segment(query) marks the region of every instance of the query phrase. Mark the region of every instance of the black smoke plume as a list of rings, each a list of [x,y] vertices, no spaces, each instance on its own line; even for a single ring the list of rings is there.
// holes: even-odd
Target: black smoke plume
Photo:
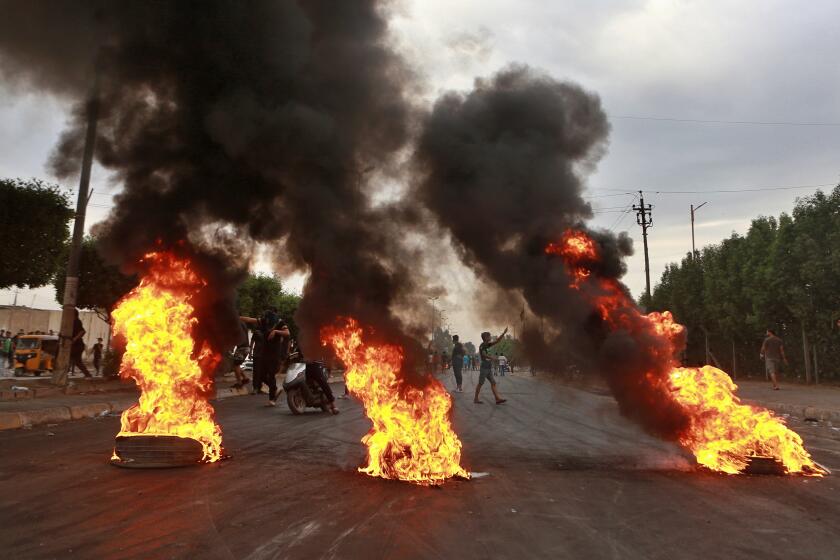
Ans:
[[[592,217],[592,209],[582,196],[583,178],[605,152],[610,127],[598,97],[569,82],[561,82],[525,66],[512,66],[487,79],[478,79],[473,90],[465,94],[449,93],[438,100],[424,122],[414,158],[417,180],[415,195],[448,227],[462,256],[489,285],[521,295],[532,316],[521,337],[531,363],[557,369],[572,364],[604,375],[623,412],[657,435],[673,440],[685,424],[685,416],[674,406],[659,406],[660,393],[645,391],[644,375],[667,376],[661,355],[670,351],[650,328],[616,329],[605,324],[590,300],[571,288],[569,275],[561,259],[544,254],[547,243],[559,241],[568,228],[587,230],[582,223]],[[632,243],[626,235],[616,236],[604,231],[588,231],[599,247],[601,259],[591,264],[593,277],[617,281],[625,273],[624,259],[632,253]],[[462,219],[464,208],[469,209],[472,219]],[[497,321],[510,320],[509,309]],[[635,310],[629,294],[625,301]]]
[[[57,0],[48,2],[4,1],[0,30],[0,70],[6,80],[84,103],[97,71],[101,108],[96,157],[124,187],[110,216],[101,226],[102,250],[113,261],[129,268],[146,252],[157,247],[174,248],[195,258],[210,283],[203,324],[215,332],[203,333],[219,348],[235,341],[236,323],[232,294],[248,266],[254,241],[281,242],[285,266],[310,272],[297,318],[304,348],[310,356],[318,353],[318,329],[341,315],[352,316],[394,341],[409,345],[404,326],[392,313],[392,302],[413,286],[409,262],[396,242],[395,211],[371,209],[364,188],[366,172],[393,173],[395,156],[407,143],[414,113],[404,93],[414,77],[388,44],[387,1],[277,0],[233,1]],[[85,119],[81,109],[51,158],[55,172],[62,175],[78,169]]]

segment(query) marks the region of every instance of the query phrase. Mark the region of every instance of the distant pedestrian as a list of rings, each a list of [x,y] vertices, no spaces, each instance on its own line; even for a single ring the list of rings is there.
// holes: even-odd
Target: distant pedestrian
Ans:
[[[493,376],[492,366],[493,362],[496,358],[490,355],[488,350],[503,339],[508,330],[506,327],[502,334],[491,342],[491,336],[489,332],[485,332],[481,333],[482,342],[479,348],[480,360],[480,371],[478,383],[475,392],[474,403],[479,404],[483,402],[479,399],[480,391],[486,379],[489,382],[497,404],[501,404],[507,401],[498,394],[495,380]]]
[[[93,345],[92,349],[93,359],[93,363],[96,374],[99,375],[100,373],[103,354],[104,346],[102,342],[104,340],[101,338],[97,338],[97,343]]]
[[[767,335],[762,344],[759,356],[765,360],[766,372],[770,376],[774,390],[779,390],[777,376],[780,370],[781,362],[788,363],[784,350],[783,342],[772,329],[767,329],[766,334]]]
[[[78,310],[75,310],[75,315],[71,339],[70,362],[71,371],[77,366],[86,378],[93,377],[83,362],[83,357],[85,346],[83,338],[86,333],[79,315]]]
[[[501,376],[505,376],[507,370],[508,364],[507,359],[504,354],[500,354],[498,358],[499,371]]]
[[[0,330],[0,364],[3,360],[7,360],[8,353],[8,349],[7,344],[10,344],[10,339],[5,330]]]
[[[464,355],[465,353],[463,345],[459,342],[459,335],[455,335],[452,337],[453,343],[453,347],[451,357],[451,362],[456,383],[457,386],[456,391],[460,393],[463,392],[462,385],[462,370],[464,362]]]
[[[9,368],[15,368],[15,353],[18,344],[19,338],[25,334],[22,328],[18,333],[10,338],[9,351],[8,360]],[[9,331],[9,335],[11,335],[11,331]]]

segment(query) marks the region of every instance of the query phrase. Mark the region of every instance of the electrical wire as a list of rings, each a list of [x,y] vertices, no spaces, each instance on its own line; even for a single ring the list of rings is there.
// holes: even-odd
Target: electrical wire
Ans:
[[[688,123],[709,124],[744,125],[771,126],[800,126],[823,127],[840,127],[840,122],[818,122],[782,121],[731,120],[715,119],[699,119],[668,117],[648,116],[622,115],[611,115],[609,117],[613,119],[656,121]]]

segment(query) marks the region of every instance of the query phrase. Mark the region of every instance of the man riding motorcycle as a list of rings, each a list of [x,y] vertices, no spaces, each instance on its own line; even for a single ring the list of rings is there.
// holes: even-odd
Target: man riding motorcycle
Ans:
[[[335,405],[335,399],[331,389],[326,375],[321,370],[321,366],[316,362],[306,362],[306,366],[305,372],[306,380],[314,382],[319,387],[326,397],[329,409],[332,414],[337,414],[340,412]],[[289,363],[294,362],[305,362],[302,350],[296,348],[289,356]]]

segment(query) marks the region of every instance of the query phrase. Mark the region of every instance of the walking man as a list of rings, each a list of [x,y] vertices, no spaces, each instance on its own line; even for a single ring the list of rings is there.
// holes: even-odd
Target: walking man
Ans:
[[[777,379],[777,375],[780,369],[781,362],[788,363],[784,350],[783,341],[775,333],[773,329],[767,329],[766,336],[761,347],[760,353],[760,357],[765,360],[766,371],[770,376],[774,390],[779,390]]]
[[[451,357],[451,362],[456,383],[457,386],[456,391],[460,393],[463,392],[462,385],[462,371],[464,360],[464,355],[465,353],[463,345],[459,342],[459,335],[453,335],[452,339],[453,341],[453,347]]]
[[[87,378],[92,377],[89,371],[83,362],[83,357],[85,346],[83,338],[86,333],[79,315],[78,310],[75,310],[75,316],[73,328],[73,333],[71,337],[70,366],[72,372],[73,367],[78,367]]]
[[[93,345],[92,349],[93,359],[93,363],[96,374],[98,375],[100,374],[103,351],[104,347],[102,341],[104,340],[101,338],[97,338],[97,343]]]
[[[485,380],[489,382],[497,404],[501,404],[507,401],[498,394],[495,380],[493,376],[492,365],[494,358],[489,353],[489,348],[501,341],[507,332],[507,327],[501,335],[491,342],[491,333],[482,331],[481,336],[482,342],[479,348],[480,360],[480,371],[478,383],[475,392],[474,403],[479,404],[483,402],[479,398],[480,391]]]
[[[264,342],[259,360],[255,360],[253,377],[255,393],[260,391],[262,383],[266,383],[269,388],[269,406],[276,406],[277,388],[276,375],[285,359],[285,353],[288,347],[286,340],[291,336],[287,325],[279,316],[274,308],[268,308],[261,318],[240,317],[241,321],[248,325],[256,326],[262,335]]]

